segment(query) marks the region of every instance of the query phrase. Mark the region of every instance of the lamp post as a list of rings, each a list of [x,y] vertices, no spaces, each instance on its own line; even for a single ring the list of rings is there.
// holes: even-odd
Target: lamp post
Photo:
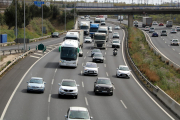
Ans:
[[[42,38],[43,36],[43,4],[41,4],[42,10]],[[41,0],[41,1],[42,1],[43,0]]]
[[[25,0],[24,1],[24,53],[25,51]]]
[[[65,32],[66,30],[66,0],[65,1]]]

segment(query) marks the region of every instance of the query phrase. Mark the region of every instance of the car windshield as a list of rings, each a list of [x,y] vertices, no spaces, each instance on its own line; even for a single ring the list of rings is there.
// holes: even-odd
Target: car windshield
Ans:
[[[172,31],[175,31],[175,29],[172,29]]]
[[[117,28],[119,28],[119,26],[114,27]]]
[[[61,55],[60,56],[62,60],[76,60],[77,58],[77,52],[78,54],[77,49],[78,48],[70,47],[61,47]]]
[[[113,41],[113,43],[119,43],[119,41]]]
[[[106,84],[111,85],[111,81],[108,79],[98,79],[97,82],[97,84]]]
[[[93,49],[92,52],[100,52],[100,50],[98,49]]]
[[[69,117],[71,119],[89,119],[89,115],[87,111],[81,111],[77,110],[79,111],[72,110],[71,112],[70,110]]]
[[[58,35],[58,32],[54,32],[53,35]]]
[[[90,32],[97,32],[98,30],[98,28],[90,28]]]
[[[84,39],[91,39],[91,37],[87,37]]]
[[[80,26],[80,29],[89,29],[89,26]]]
[[[94,35],[94,39],[97,40],[105,40],[106,38],[106,36],[98,35]]]
[[[162,31],[162,33],[166,33],[166,31]]]
[[[113,33],[113,35],[120,35],[117,33]]]
[[[129,71],[129,68],[127,67],[120,67],[119,70],[125,71]]]
[[[144,27],[147,28],[149,28],[149,26]]]
[[[87,62],[86,67],[93,68],[97,68],[97,64],[93,63],[88,63]]]
[[[154,30],[154,28],[149,28],[152,30]]]
[[[106,33],[107,35],[107,31],[99,30],[97,31],[101,33]]]
[[[43,80],[41,79],[32,79],[31,78],[30,83],[34,83],[41,84],[43,83]]]
[[[178,42],[178,40],[173,40],[173,42]]]
[[[66,86],[75,87],[76,85],[74,81],[63,81],[62,84],[62,86]]]
[[[103,57],[103,55],[101,54],[94,54],[94,57]]]

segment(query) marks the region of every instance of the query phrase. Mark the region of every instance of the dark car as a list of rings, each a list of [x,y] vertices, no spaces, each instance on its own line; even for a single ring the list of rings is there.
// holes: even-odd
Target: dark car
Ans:
[[[113,94],[113,88],[114,88],[113,84],[110,79],[111,78],[99,77],[98,77],[94,83],[94,93],[96,94],[100,93],[104,94],[108,94],[112,96]]]
[[[79,57],[82,57],[83,56],[83,52],[81,48],[79,50]]]
[[[57,32],[52,32],[54,33],[50,36],[55,37],[59,37],[59,33]]]
[[[102,53],[95,53],[92,59],[93,62],[102,62],[103,64],[104,60],[104,57]]]
[[[94,54],[97,53],[101,53],[101,50],[99,49],[93,49],[91,52],[91,56],[92,58]]]
[[[153,32],[152,35],[152,37],[158,37],[158,33],[157,32]]]
[[[167,36],[167,31],[166,30],[162,30],[161,32],[161,36]]]

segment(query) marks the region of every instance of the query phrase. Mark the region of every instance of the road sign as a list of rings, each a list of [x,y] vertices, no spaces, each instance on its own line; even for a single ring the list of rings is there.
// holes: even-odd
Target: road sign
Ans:
[[[41,7],[42,3],[43,4],[45,3],[42,1],[34,1],[34,4],[39,7]]]
[[[18,38],[14,40],[16,43],[24,43],[24,38]],[[29,43],[29,39],[25,39],[25,43]]]
[[[50,7],[50,2],[46,2],[46,6]]]

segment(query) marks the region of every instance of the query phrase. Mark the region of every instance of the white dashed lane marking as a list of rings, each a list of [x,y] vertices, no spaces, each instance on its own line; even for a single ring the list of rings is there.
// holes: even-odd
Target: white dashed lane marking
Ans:
[[[82,81],[82,87],[84,87],[84,83]]]
[[[120,100],[123,105],[125,108],[126,110],[127,108],[123,101],[121,100]]]
[[[85,101],[87,106],[88,106],[88,102],[86,97],[85,96]]]

